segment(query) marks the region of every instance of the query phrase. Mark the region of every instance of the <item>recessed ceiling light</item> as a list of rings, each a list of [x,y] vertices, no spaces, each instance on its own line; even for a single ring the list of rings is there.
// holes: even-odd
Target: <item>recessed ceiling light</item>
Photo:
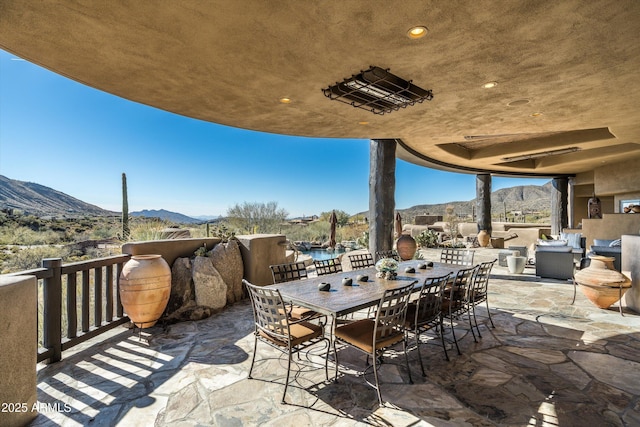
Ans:
[[[367,121],[361,121],[357,123],[360,125],[367,125],[370,123]]]
[[[510,102],[507,105],[511,107],[519,106],[528,104],[531,101],[528,99],[524,99],[517,99]]]
[[[422,26],[416,26],[414,27],[413,27],[407,31],[407,36],[412,39],[418,39],[423,37],[427,34],[428,30],[426,27]]]
[[[291,103],[292,102],[290,98],[284,97],[282,98],[280,98],[279,102],[285,104]]]
[[[543,113],[539,112],[535,112],[531,114],[531,117],[538,117],[543,115]]]
[[[496,81],[490,81],[492,82],[488,82],[482,85],[482,87],[487,89],[496,87],[498,84],[498,82]]]

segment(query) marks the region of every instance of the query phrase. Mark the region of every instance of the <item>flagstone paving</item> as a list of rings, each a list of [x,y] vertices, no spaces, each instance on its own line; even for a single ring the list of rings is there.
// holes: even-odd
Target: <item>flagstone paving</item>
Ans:
[[[605,311],[595,307],[580,293],[572,306],[573,288],[571,283],[539,280],[529,276],[516,281],[500,278],[500,268],[490,283],[489,301],[496,329],[487,326],[485,318],[480,328],[483,337],[476,344],[469,333],[460,342],[462,356],[449,346],[450,362],[446,361],[438,339],[421,348],[427,376],[422,377],[415,349],[410,349],[410,366],[414,384],[409,384],[401,350],[386,357],[381,367],[381,388],[385,406],[379,407],[374,389],[368,386],[360,374],[365,365],[365,357],[352,349],[339,348],[340,373],[337,382],[332,381],[334,372],[333,357],[329,363],[331,381],[325,381],[321,348],[295,362],[286,405],[280,403],[286,371],[286,357],[269,347],[260,345],[253,379],[247,379],[253,348],[251,304],[242,301],[203,321],[153,327],[138,334],[123,328],[63,355],[63,362],[40,367],[38,374],[38,401],[59,406],[41,414],[31,425],[154,426],[290,426],[411,426],[640,426],[640,315],[626,310],[623,318],[615,306]]]

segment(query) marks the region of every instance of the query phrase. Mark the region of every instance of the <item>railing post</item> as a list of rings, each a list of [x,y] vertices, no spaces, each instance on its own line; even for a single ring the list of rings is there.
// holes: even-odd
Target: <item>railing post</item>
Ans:
[[[44,329],[43,344],[45,348],[52,350],[52,354],[47,363],[53,363],[61,360],[62,344],[61,324],[62,304],[62,280],[61,276],[62,258],[47,258],[42,260],[42,267],[51,270],[52,274],[51,278],[43,279],[43,292],[44,302],[43,307]]]

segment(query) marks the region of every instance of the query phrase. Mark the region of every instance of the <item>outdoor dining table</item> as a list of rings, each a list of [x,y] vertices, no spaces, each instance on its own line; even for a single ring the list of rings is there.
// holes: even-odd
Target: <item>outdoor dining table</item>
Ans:
[[[399,262],[398,274],[395,279],[378,278],[374,267],[345,272],[336,273],[271,285],[267,287],[279,289],[284,301],[306,307],[335,319],[378,304],[386,289],[394,289],[415,281],[414,291],[418,291],[425,279],[440,277],[450,273],[454,275],[465,266],[437,263],[425,269],[419,269],[418,265],[425,261],[417,260]],[[327,283],[331,286],[329,291],[322,291],[317,287],[322,283]],[[349,287],[342,284],[343,278],[350,278],[352,282]],[[361,275],[369,276],[367,281],[358,281],[357,277]],[[407,267],[414,267],[415,273],[404,272]]]
[[[334,273],[311,278],[270,285],[267,287],[278,289],[284,301],[309,308],[331,319],[330,340],[335,352],[335,331],[339,318],[363,309],[374,306],[379,303],[386,290],[398,288],[414,282],[414,292],[419,291],[425,279],[441,277],[451,273],[453,277],[463,266],[433,262],[433,266],[421,270],[418,265],[426,262],[421,260],[411,260],[399,263],[398,273],[395,279],[378,278],[374,267],[345,272]],[[328,291],[319,290],[318,285],[323,283],[329,283],[331,287]],[[351,279],[351,285],[342,285],[344,278]],[[357,277],[368,275],[367,281],[358,281]],[[414,267],[415,273],[404,272],[409,267]],[[338,375],[338,364],[336,364],[336,380]]]

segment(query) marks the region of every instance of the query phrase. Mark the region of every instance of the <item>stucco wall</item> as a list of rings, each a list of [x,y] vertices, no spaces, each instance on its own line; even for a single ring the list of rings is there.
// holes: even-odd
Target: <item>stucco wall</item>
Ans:
[[[133,255],[156,254],[160,254],[171,267],[176,258],[183,257],[190,257],[199,248],[206,244],[207,250],[211,250],[215,245],[222,240],[219,238],[188,238],[186,239],[173,239],[126,243],[122,247],[122,253]]]
[[[595,191],[597,195],[611,195],[640,192],[640,160],[637,159],[619,163],[607,164],[594,170],[594,177]]]
[[[621,271],[632,279],[632,288],[626,292],[623,298],[624,304],[631,309],[640,314],[640,257],[637,256],[640,252],[640,235],[633,236],[629,235],[622,236],[622,256]]]
[[[582,231],[583,235],[586,239],[587,248],[593,243],[593,239],[619,239],[623,235],[627,234],[631,235],[640,233],[640,214],[605,214],[602,219],[584,219],[582,225]]]
[[[0,425],[8,427],[26,425],[37,416],[37,411],[33,411],[37,396],[36,382],[37,332],[37,282],[35,276],[5,276],[0,278],[0,350],[0,403],[3,405],[0,412]]]

